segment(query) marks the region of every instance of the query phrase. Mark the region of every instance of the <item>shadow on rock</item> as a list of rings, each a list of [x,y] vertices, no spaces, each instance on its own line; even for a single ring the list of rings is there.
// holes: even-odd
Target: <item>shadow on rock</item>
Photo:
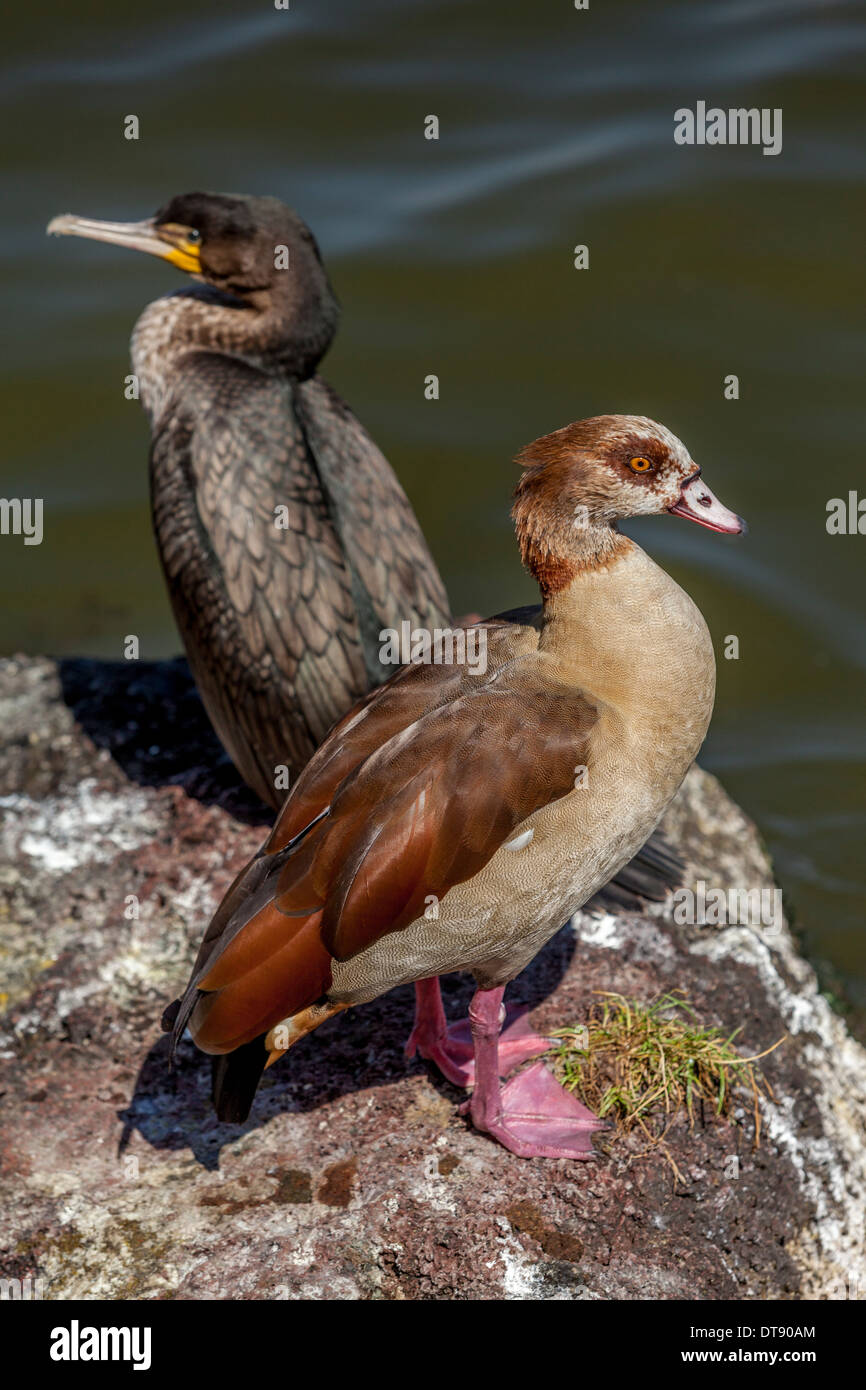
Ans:
[[[168,1039],[164,1035],[151,1047],[140,1068],[129,1106],[117,1114],[124,1127],[118,1151],[122,1155],[136,1130],[153,1148],[175,1150],[189,1147],[198,1163],[209,1170],[218,1168],[221,1149],[282,1113],[308,1113],[346,1094],[400,1082],[409,1074],[427,1071],[433,1086],[456,1107],[466,1094],[446,1081],[435,1068],[418,1058],[408,1061],[404,1050],[413,1022],[414,990],[408,985],[335,1017],[296,1044],[287,1058],[265,1072],[249,1118],[243,1125],[222,1124],[215,1118],[210,1099],[210,1061],[186,1036],[179,1047],[173,1072],[168,1067]],[[554,992],[571,964],[575,948],[574,930],[566,925],[507,990],[506,1003],[536,1008]],[[442,977],[444,1006],[450,1022],[465,1017],[475,985],[468,974]]]
[[[96,747],[107,750],[132,782],[144,786],[177,785],[203,805],[218,805],[246,824],[270,825],[274,814],[242,781],[212,729],[185,658],[180,657],[169,661],[149,662],[104,661],[88,658],[63,659],[58,664],[63,700]]]

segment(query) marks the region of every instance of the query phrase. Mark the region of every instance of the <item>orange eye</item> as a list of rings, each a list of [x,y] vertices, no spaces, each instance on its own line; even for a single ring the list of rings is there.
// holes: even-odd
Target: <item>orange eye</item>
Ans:
[[[637,473],[644,473],[650,470],[652,467],[651,461],[644,457],[636,457],[631,459],[629,465],[632,470]]]

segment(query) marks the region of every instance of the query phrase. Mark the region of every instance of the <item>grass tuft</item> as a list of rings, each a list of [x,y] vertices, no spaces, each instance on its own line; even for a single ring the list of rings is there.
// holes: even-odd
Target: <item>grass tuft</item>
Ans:
[[[745,1089],[752,1097],[755,1130],[754,1147],[758,1149],[760,1137],[759,1095],[773,1099],[772,1088],[755,1064],[786,1039],[752,1058],[742,1056],[733,1045],[740,1028],[725,1036],[718,1028],[701,1026],[696,1012],[680,990],[663,994],[648,1006],[615,993],[602,993],[584,1027],[558,1030],[563,1043],[553,1056],[560,1080],[601,1118],[611,1119],[620,1133],[639,1127],[654,1145],[660,1142],[678,1113],[684,1110],[692,1127],[697,1106],[703,1119],[707,1105],[718,1118],[728,1116],[733,1093]]]

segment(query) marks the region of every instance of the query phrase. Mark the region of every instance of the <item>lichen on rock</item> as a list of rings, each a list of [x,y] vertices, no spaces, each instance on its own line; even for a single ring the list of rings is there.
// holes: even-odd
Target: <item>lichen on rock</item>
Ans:
[[[783,921],[773,927],[680,925],[667,902],[641,916],[577,914],[509,991],[542,1031],[580,1023],[598,989],[647,1000],[681,988],[707,1024],[739,1033],[736,1046],[758,1054],[786,1033],[789,1040],[762,1062],[776,1101],[762,1101],[762,1143],[754,1150],[748,1104],[733,1107],[733,1121],[677,1117],[664,1138],[682,1178],[636,1135],[601,1137],[595,1162],[520,1160],[476,1132],[457,1113],[462,1094],[402,1051],[412,1017],[412,990],[400,990],[326,1023],[267,1074],[246,1125],[219,1125],[209,1106],[209,1063],[186,1041],[170,1073],[159,1012],[183,983],[203,927],[235,872],[262,840],[267,814],[241,786],[209,729],[184,662],[110,663],[20,658],[0,663],[0,971],[5,998],[2,1039],[0,1277],[42,1279],[45,1298],[224,1299],[837,1299],[863,1296],[866,1151],[866,1055],[825,1000]],[[666,819],[666,829],[697,878],[726,889],[773,887],[772,871],[754,828],[711,776],[694,767]],[[448,1013],[466,1011],[472,981],[455,975],[444,982]]]

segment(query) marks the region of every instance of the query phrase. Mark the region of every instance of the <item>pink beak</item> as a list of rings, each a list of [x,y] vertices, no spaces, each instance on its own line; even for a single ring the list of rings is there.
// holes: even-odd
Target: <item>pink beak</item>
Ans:
[[[672,514],[685,517],[714,531],[730,534],[740,534],[746,531],[746,524],[744,520],[724,506],[702,480],[699,471],[685,482],[679,500],[667,510]]]

